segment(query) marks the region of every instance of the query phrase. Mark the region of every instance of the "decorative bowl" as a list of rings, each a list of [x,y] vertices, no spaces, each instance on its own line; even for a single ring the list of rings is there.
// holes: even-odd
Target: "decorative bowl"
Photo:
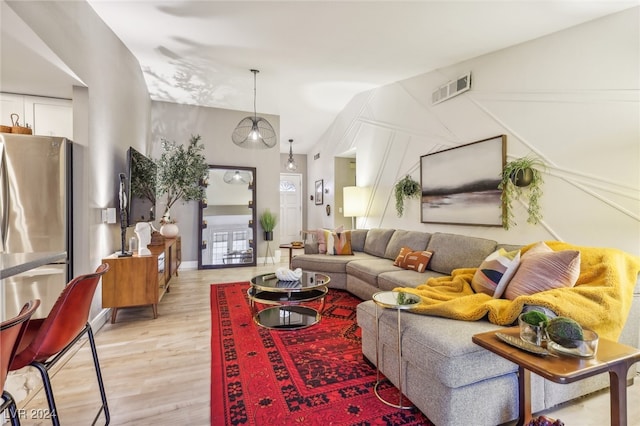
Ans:
[[[528,323],[522,319],[523,313],[518,317],[518,321],[520,330],[520,338],[525,341],[536,345],[541,346],[543,341],[546,340],[546,334],[543,326],[539,326],[533,325]]]
[[[589,329],[583,328],[583,340],[573,340],[569,342],[569,347],[564,346],[552,341],[547,342],[547,347],[557,353],[582,358],[591,358],[595,356],[598,347],[599,337],[597,333]]]

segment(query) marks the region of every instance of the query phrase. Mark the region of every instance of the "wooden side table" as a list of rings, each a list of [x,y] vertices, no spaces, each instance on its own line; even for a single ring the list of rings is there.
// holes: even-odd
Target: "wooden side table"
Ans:
[[[582,359],[562,355],[558,357],[548,356],[538,356],[504,343],[495,336],[496,331],[513,336],[519,337],[519,327],[513,327],[477,334],[472,337],[472,341],[482,347],[518,365],[519,407],[519,419],[517,425],[524,425],[531,417],[531,401],[530,376],[531,372],[556,383],[565,384],[575,382],[601,373],[608,372],[610,377],[610,409],[611,425],[618,426],[627,426],[627,403],[626,378],[628,370],[632,365],[640,360],[640,350],[636,348],[615,342],[600,337],[596,356],[590,359]]]
[[[300,245],[293,245],[289,243],[290,244],[281,244],[280,243],[279,248],[283,248],[288,249],[289,253],[289,269],[293,268],[292,267],[292,253],[294,249],[304,249],[304,244]]]

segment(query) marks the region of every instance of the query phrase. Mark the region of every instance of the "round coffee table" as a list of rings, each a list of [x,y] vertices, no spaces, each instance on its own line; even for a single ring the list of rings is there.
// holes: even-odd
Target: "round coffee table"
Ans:
[[[272,273],[255,276],[250,281],[250,287],[247,293],[254,320],[258,325],[271,329],[300,329],[312,326],[320,321],[325,301],[325,297],[328,291],[327,285],[330,281],[330,277],[324,274],[313,272],[303,272],[301,279],[297,281],[281,281]],[[317,309],[307,304],[317,301],[321,304]],[[257,305],[267,305],[267,307],[261,307]]]

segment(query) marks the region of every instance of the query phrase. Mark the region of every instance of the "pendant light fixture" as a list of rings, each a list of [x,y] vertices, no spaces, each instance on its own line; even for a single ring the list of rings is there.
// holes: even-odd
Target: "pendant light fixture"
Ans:
[[[289,139],[290,147],[289,153],[289,157],[287,161],[286,168],[287,171],[295,171],[297,170],[297,166],[294,160],[292,152],[292,147],[293,139]]]
[[[223,177],[223,181],[228,184],[247,184],[251,183],[251,174],[246,171],[241,171],[237,170],[233,171],[230,170],[225,172]]]
[[[252,69],[250,70],[254,75],[254,115],[242,119],[236,127],[232,135],[232,139],[235,144],[243,148],[252,149],[266,149],[273,148],[277,143],[277,138],[276,133],[272,126],[266,119],[257,116],[256,107],[256,76],[259,70]]]

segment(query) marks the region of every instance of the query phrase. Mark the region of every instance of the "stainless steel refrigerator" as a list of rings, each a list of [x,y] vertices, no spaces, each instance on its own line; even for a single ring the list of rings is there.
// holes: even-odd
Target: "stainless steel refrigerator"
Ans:
[[[64,138],[0,133],[0,253],[29,253],[66,251],[67,259],[59,263],[46,265],[11,277],[0,280],[4,318],[16,315],[25,302],[34,298],[41,299],[41,305],[34,316],[42,317],[47,315],[63,288],[72,276],[72,229],[71,222],[72,210],[71,141]]]

